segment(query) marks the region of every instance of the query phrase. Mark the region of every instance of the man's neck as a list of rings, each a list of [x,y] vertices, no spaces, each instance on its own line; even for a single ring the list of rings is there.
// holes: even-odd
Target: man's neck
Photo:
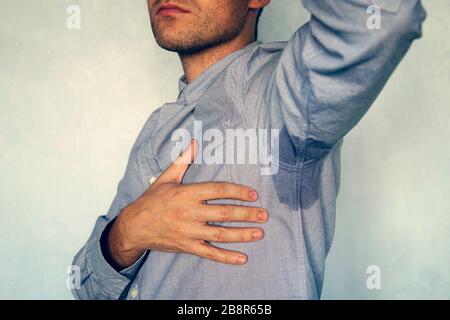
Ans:
[[[189,83],[193,81],[199,76],[207,69],[211,66],[224,58],[230,54],[243,48],[255,40],[251,38],[238,37],[228,42],[223,43],[216,46],[205,49],[194,54],[185,55],[179,54],[182,65],[184,71],[184,75],[187,83]]]

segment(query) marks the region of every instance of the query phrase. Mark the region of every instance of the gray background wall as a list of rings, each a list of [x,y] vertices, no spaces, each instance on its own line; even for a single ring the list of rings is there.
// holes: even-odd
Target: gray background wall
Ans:
[[[66,270],[76,252],[87,238],[97,217],[107,210],[124,170],[130,148],[145,120],[155,108],[176,98],[178,76],[182,73],[177,57],[158,48],[151,35],[145,0],[0,0],[0,251],[0,298],[59,299],[72,298],[66,286]],[[342,187],[339,199],[335,240],[328,261],[323,298],[450,298],[450,152],[448,140],[450,136],[450,47],[449,36],[450,2],[446,0],[423,0],[428,13],[423,39],[416,43],[364,120],[347,137],[343,149]],[[261,37],[263,41],[286,40],[307,17],[298,0],[274,1],[262,18]],[[67,7],[71,4],[80,5],[82,22],[80,31],[66,28]],[[371,265],[378,265],[381,271],[381,290],[368,290],[366,269]]]

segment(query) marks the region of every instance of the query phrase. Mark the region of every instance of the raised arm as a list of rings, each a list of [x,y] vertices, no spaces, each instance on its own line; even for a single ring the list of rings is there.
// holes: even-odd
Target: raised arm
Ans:
[[[276,117],[282,121],[290,135],[301,141],[319,141],[330,145],[336,142],[355,126],[371,105],[386,83],[388,79],[407,51],[413,40],[421,36],[421,25],[426,15],[420,0],[303,0],[304,6],[311,14],[311,20],[294,34],[283,51],[270,85],[272,116],[276,113]],[[379,9],[381,29],[373,28],[372,19]]]

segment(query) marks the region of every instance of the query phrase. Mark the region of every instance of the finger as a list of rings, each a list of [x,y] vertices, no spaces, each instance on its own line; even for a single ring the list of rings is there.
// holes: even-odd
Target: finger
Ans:
[[[192,230],[193,236],[196,239],[222,243],[237,243],[259,241],[264,237],[264,231],[260,228],[234,227],[203,226],[201,226],[196,230]]]
[[[198,149],[196,140],[192,139],[190,144],[178,157],[161,175],[155,182],[155,184],[162,183],[172,182],[181,183],[184,176],[189,167],[194,161],[197,153],[197,149]]]
[[[258,196],[257,192],[253,189],[249,187],[242,185],[232,183],[222,182],[206,182],[202,183],[197,183],[186,185],[189,190],[188,190],[193,196],[201,201],[219,199],[233,199],[252,202],[257,200]]]
[[[268,218],[268,214],[266,210],[261,208],[255,207],[240,206],[226,205],[203,205],[197,214],[196,220],[205,222],[212,221],[224,221],[247,222],[257,222],[259,223],[266,222]]]
[[[245,264],[247,261],[247,256],[242,253],[235,251],[218,248],[204,242],[200,241],[193,247],[193,251],[192,253],[203,258],[214,261],[226,264],[239,265]]]

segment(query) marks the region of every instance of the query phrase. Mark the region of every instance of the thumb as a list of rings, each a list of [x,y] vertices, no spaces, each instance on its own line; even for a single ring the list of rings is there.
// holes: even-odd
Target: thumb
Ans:
[[[189,145],[161,175],[155,183],[155,184],[159,183],[163,183],[172,182],[181,183],[184,176],[190,165],[194,162],[197,152],[197,140],[192,139]]]

